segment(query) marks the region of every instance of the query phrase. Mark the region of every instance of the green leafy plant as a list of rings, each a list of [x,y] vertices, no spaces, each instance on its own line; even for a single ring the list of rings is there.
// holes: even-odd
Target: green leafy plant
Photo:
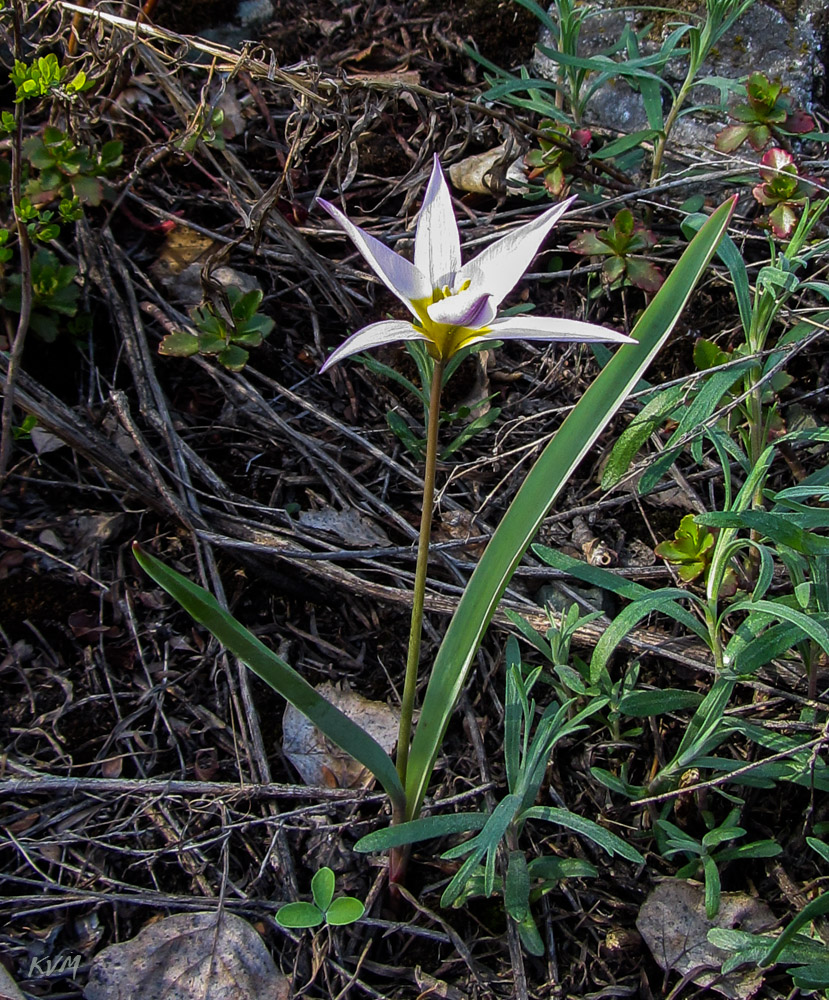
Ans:
[[[634,664],[614,680],[607,669],[602,669],[597,677],[591,677],[589,664],[571,651],[572,639],[580,628],[602,616],[599,611],[582,616],[577,604],[573,602],[557,621],[549,609],[550,626],[542,636],[525,619],[509,608],[504,612],[526,641],[544,657],[552,667],[552,676],[543,678],[552,687],[560,701],[581,709],[593,706],[590,714],[593,725],[600,720],[609,731],[614,742],[641,734],[640,728],[622,730],[621,704],[635,689],[639,673],[638,665]]]
[[[328,206],[388,286],[405,301],[418,322],[390,321],[369,326],[348,339],[325,364],[391,339],[429,341],[437,356],[433,375],[421,535],[396,766],[373,738],[324,699],[296,671],[233,618],[205,591],[137,546],[134,551],[139,564],[199,622],[207,626],[223,644],[295,706],[337,744],[366,766],[390,795],[395,826],[418,817],[446,730],[485,630],[514,571],[557,495],[670,333],[727,226],[734,202],[721,205],[690,245],[635,326],[632,342],[624,345],[605,366],[537,460],[481,557],[453,616],[431,669],[419,720],[410,740],[420,652],[420,637],[433,501],[442,366],[468,341],[528,336],[584,338],[575,322],[549,319],[492,319],[487,307],[496,287],[514,284],[543,237],[540,221],[550,227],[562,210],[557,207],[489,249],[473,262],[476,279],[486,282],[483,307],[463,272],[450,274],[459,263],[460,249],[449,196],[436,165],[421,213],[414,265],[393,254]],[[405,869],[405,851],[392,852],[391,880],[400,879]],[[509,823],[521,798],[509,800],[492,823]],[[442,276],[437,291],[420,266]],[[473,321],[486,324],[485,334],[471,326]],[[424,299],[426,285],[433,288],[428,299]]]
[[[23,143],[24,156],[39,173],[28,182],[27,191],[29,197],[41,203],[47,200],[77,198],[80,202],[94,206],[100,204],[103,194],[102,178],[108,175],[122,163],[123,143],[119,140],[111,140],[103,144],[99,150],[78,145],[70,135],[53,126],[47,126],[41,135],[32,136]]]
[[[212,302],[192,309],[189,315],[199,332],[195,334],[184,331],[179,331],[166,335],[159,346],[159,354],[174,357],[188,357],[197,354],[209,356],[215,355],[221,365],[231,371],[242,371],[249,359],[249,348],[259,347],[273,329],[276,321],[258,313],[263,297],[263,292],[257,288],[246,293],[236,286],[229,286],[226,290],[231,315],[227,319]]]
[[[365,905],[353,896],[341,896],[334,899],[335,883],[335,874],[329,867],[322,867],[314,874],[311,884],[313,902],[294,902],[283,905],[276,913],[276,920],[281,926],[293,929],[310,928],[318,926],[324,923],[330,926],[342,926],[351,924],[361,919],[365,911]]]
[[[719,869],[722,864],[739,859],[751,859],[775,857],[782,853],[782,848],[773,840],[765,839],[734,847],[723,847],[722,845],[745,837],[746,830],[739,825],[740,807],[734,807],[720,824],[715,826],[710,813],[706,818],[709,829],[699,840],[669,821],[661,819],[656,822],[655,830],[661,853],[667,858],[680,854],[691,859],[675,873],[678,878],[695,878],[701,871],[704,879],[706,915],[713,921],[719,911],[721,888]]]
[[[677,569],[678,575],[683,582],[689,583],[701,577],[706,583],[715,544],[715,533],[697,522],[692,514],[683,517],[676,531],[673,539],[659,543],[654,549],[655,553]],[[736,574],[733,567],[729,565],[724,573],[719,593],[720,597],[732,596],[736,592],[737,584]]]
[[[532,954],[543,955],[544,947],[530,905],[566,877],[595,877],[596,867],[574,859],[543,857],[528,862],[519,842],[522,830],[528,821],[544,821],[578,833],[612,856],[618,855],[638,864],[644,860],[638,851],[598,824],[562,808],[535,805],[552,751],[559,741],[584,729],[586,720],[605,705],[606,699],[594,698],[587,707],[570,718],[570,703],[551,702],[540,714],[532,693],[543,667],[524,669],[515,638],[509,640],[507,646],[504,746],[508,793],[492,812],[429,816],[367,835],[354,846],[360,851],[386,849],[456,832],[479,829],[477,835],[447,850],[441,856],[445,861],[467,857],[443,891],[441,906],[459,906],[478,896],[501,895],[508,918],[514,921],[523,946]]]
[[[630,209],[624,209],[616,214],[610,226],[602,231],[588,230],[571,242],[568,248],[573,252],[602,261],[602,279],[609,291],[628,283],[650,293],[656,292],[664,282],[664,277],[659,268],[641,255],[655,247],[657,240],[653,233],[635,221]]]
[[[531,11],[551,33],[553,46],[538,45],[538,49],[560,68],[555,81],[533,79],[525,70],[518,76],[508,73],[471,50],[469,54],[486,68],[490,86],[483,96],[487,101],[502,101],[565,124],[580,123],[584,110],[594,94],[612,80],[621,78],[641,95],[648,123],[647,128],[623,137],[601,154],[606,158],[640,147],[642,143],[653,142],[650,184],[655,184],[662,174],[665,151],[675,124],[683,114],[692,89],[702,82],[701,73],[705,61],[724,35],[751,6],[754,0],[706,0],[704,14],[694,23],[679,23],[664,39],[658,51],[642,56],[642,42],[650,26],[637,33],[627,24],[618,39],[596,55],[585,57],[578,54],[578,38],[582,22],[588,14],[587,6],[556,2],[556,18],[532,0],[517,0],[522,6]],[[676,91],[662,77],[668,61],[686,60],[685,79]],[[562,111],[566,100],[570,101],[571,119]]]
[[[390,410],[386,416],[389,427],[414,458],[424,460],[428,438],[429,416],[429,401],[431,396],[434,365],[423,345],[415,342],[405,344],[407,352],[415,363],[420,380],[420,387],[398,371],[367,354],[358,355],[357,359],[370,371],[396,383],[413,395],[421,404],[426,435],[422,436],[414,430],[403,416],[395,410]],[[440,460],[444,462],[482,431],[496,421],[502,408],[489,405],[496,396],[491,395],[469,405],[464,405],[453,411],[439,411],[439,426],[443,427],[457,423],[463,423],[461,431],[441,450]],[[462,362],[468,357],[485,349],[490,345],[479,344],[460,350],[445,367],[442,376],[442,390],[446,387]],[[483,407],[485,412],[471,418],[473,411]],[[501,346],[497,343],[491,346]]]
[[[829,199],[807,205],[788,243],[781,249],[769,239],[770,262],[760,268],[752,290],[746,265],[731,238],[724,237],[718,252],[732,279],[744,342],[728,353],[705,341],[697,342],[694,358],[704,377],[694,377],[689,385],[676,385],[643,394],[646,405],[619,437],[603,470],[602,487],[608,489],[622,480],[636,454],[667,419],[675,424],[659,454],[649,462],[637,484],[641,494],[650,492],[689,445],[693,460],[702,463],[703,441],[707,438],[727,465],[729,451],[747,467],[756,466],[771,437],[782,430],[775,412],[775,390],[789,384],[782,369],[789,348],[816,335],[829,315],[826,309],[791,325],[778,335],[774,350],[766,353],[773,331],[790,307],[792,297],[815,293],[829,301],[829,283],[815,278],[804,279],[799,275],[826,252],[827,242],[811,238],[829,204]],[[682,228],[692,233],[705,216],[690,216]],[[724,424],[719,409],[725,400],[732,415]]]
[[[755,71],[749,77],[745,85],[746,102],[738,104],[729,110],[729,114],[738,124],[728,126],[716,135],[715,146],[716,150],[726,153],[734,152],[747,140],[753,149],[759,152],[773,139],[779,140],[783,133],[800,134],[811,131],[816,127],[813,118],[801,110],[793,110],[790,101],[783,96],[784,89],[780,81],[771,82],[765,74]]]
[[[34,59],[31,64],[16,60],[10,76],[15,89],[15,102],[45,96],[59,88],[69,95],[76,94],[91,86],[91,81],[87,81],[86,74],[81,69],[72,80],[64,83],[70,68],[60,65],[55,54],[51,53],[45,56]]]
[[[203,142],[208,146],[219,151],[225,149],[225,140],[221,130],[224,123],[224,111],[220,108],[214,109],[201,104],[197,109],[193,118],[185,132],[178,139],[176,145],[184,152],[192,152],[197,146],[199,142]]]
[[[75,281],[78,269],[73,265],[61,265],[55,253],[42,247],[32,255],[31,266],[32,308],[30,323],[32,330],[44,341],[53,343],[59,332],[59,316],[74,317],[78,310],[79,289]],[[3,301],[3,306],[13,312],[19,312],[21,307],[21,291],[22,277],[18,272],[7,276],[7,291]]]
[[[829,988],[829,963],[825,941],[816,933],[806,933],[801,929],[813,925],[829,912],[829,893],[823,892],[809,902],[787,925],[778,936],[714,927],[708,933],[709,942],[731,955],[723,964],[722,973],[726,974],[745,964],[767,970],[777,965],[784,966],[795,987],[805,993],[821,990],[824,996]],[[829,863],[829,845],[820,837],[806,837],[806,843],[824,863]],[[821,824],[821,829],[825,834],[826,824]]]

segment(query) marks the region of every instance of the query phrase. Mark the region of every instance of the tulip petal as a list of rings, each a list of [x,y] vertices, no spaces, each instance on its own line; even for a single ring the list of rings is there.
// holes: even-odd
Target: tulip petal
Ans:
[[[329,367],[345,358],[368,349],[400,341],[421,340],[428,340],[422,331],[405,321],[399,320],[388,320],[371,324],[355,333],[348,338],[331,353],[320,369],[320,373],[326,371]]]
[[[496,308],[513,288],[527,268],[544,240],[574,200],[574,196],[548,210],[536,219],[499,239],[462,267],[457,276],[455,287],[459,287],[469,280],[469,290],[491,294]]]
[[[490,323],[486,333],[463,340],[462,347],[488,339],[507,340],[539,340],[559,342],[598,342],[635,343],[634,339],[624,334],[593,324],[562,318],[518,316],[497,319]]]
[[[426,308],[429,319],[436,323],[475,329],[488,325],[495,317],[497,312],[490,295],[477,293],[467,290],[433,303]]]
[[[432,287],[426,277],[414,265],[353,223],[337,208],[323,199],[316,199],[321,207],[329,213],[350,238],[371,268],[389,290],[407,306],[414,316],[418,316],[411,301],[432,295]]]
[[[452,279],[461,266],[460,241],[449,189],[441,169],[437,155],[435,155],[432,173],[424,197],[418,220],[415,240],[414,263],[420,273],[427,277],[433,290],[452,284]]]

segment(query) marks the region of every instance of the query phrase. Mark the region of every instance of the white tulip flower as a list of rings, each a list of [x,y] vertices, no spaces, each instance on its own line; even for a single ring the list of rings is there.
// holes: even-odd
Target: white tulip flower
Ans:
[[[498,307],[526,270],[546,237],[573,201],[572,197],[542,213],[539,217],[500,238],[467,263],[462,265],[459,233],[452,206],[450,192],[436,155],[417,223],[413,264],[352,223],[340,210],[321,198],[318,202],[345,231],[380,280],[412,312],[412,321],[393,319],[373,323],[350,336],[326,359],[321,371],[357,352],[399,341],[422,340],[435,360],[445,362],[463,347],[492,339],[631,343],[630,337],[596,325],[564,318],[521,316],[497,318]]]

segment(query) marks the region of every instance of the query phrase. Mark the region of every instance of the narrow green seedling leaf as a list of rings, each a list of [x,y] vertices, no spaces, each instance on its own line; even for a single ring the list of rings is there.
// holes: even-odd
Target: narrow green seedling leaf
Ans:
[[[504,897],[505,909],[512,918],[519,923],[524,920],[529,911],[530,880],[528,866],[524,853],[519,850],[510,852],[505,882]]]
[[[556,807],[534,806],[522,813],[522,819],[539,819],[559,825],[578,833],[596,844],[612,857],[617,854],[628,860],[640,864],[646,860],[637,850],[599,824],[564,809]]]
[[[654,691],[635,691],[623,697],[619,703],[618,710],[624,715],[630,717],[651,717],[669,712],[698,707],[702,700],[702,695],[696,692],[677,689],[665,689]]]
[[[143,570],[187,611],[196,622],[205,626],[220,643],[308,718],[331,740],[370,770],[399,809],[403,807],[403,789],[393,762],[377,741],[318,693],[301,675],[226,612],[210,593],[140,548],[136,543],[133,547],[134,556]]]
[[[482,812],[428,816],[374,831],[359,839],[354,846],[355,850],[362,853],[385,850],[439,837],[481,829],[487,822],[489,814]]]

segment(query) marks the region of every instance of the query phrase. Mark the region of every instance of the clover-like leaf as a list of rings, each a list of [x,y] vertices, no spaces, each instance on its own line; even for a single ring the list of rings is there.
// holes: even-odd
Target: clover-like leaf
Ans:
[[[323,867],[318,870],[313,877],[311,885],[312,893],[315,904],[323,911],[327,911],[333,898],[335,883],[335,879],[334,872],[328,867]]]
[[[304,902],[292,902],[280,907],[276,914],[276,920],[281,926],[296,929],[304,929],[319,926],[324,922],[324,916],[321,910],[315,904]]]
[[[354,897],[343,896],[334,899],[325,914],[325,921],[332,926],[341,926],[353,923],[360,919],[366,910],[363,903]]]

